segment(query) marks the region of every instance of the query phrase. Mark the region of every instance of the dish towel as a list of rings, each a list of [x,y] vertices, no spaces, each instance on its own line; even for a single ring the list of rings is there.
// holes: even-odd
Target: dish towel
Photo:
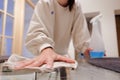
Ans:
[[[52,72],[54,69],[62,67],[71,68],[72,68],[76,69],[78,64],[76,60],[75,63],[71,63],[61,62],[54,62],[53,64],[53,68],[51,69],[46,67],[46,64],[43,65],[39,67],[28,67],[21,70],[27,70],[37,72]],[[19,64],[17,63],[24,60],[28,60],[31,58],[28,58],[20,56],[14,54],[12,55],[11,55],[5,63],[3,63],[2,67],[2,71],[6,72],[9,71],[15,71],[15,66]]]

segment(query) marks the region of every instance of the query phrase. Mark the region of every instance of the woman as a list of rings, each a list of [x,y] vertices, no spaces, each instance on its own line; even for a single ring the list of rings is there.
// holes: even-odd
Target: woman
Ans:
[[[27,48],[32,52],[32,53],[37,55],[38,56],[28,61],[24,61],[24,63],[19,64],[21,65],[16,66],[16,69],[19,69],[30,66],[32,67],[35,66],[40,66],[43,64],[47,64],[48,69],[49,68],[52,68],[53,62],[57,60],[64,61],[69,63],[73,63],[75,61],[62,55],[64,55],[68,53],[68,49],[71,38],[73,39],[73,41],[74,47],[77,53],[81,52],[84,53],[88,53],[89,49],[87,49],[88,47],[89,33],[87,28],[85,19],[83,14],[81,10],[81,7],[78,1],[79,0],[39,0],[35,8],[35,10],[31,20],[30,25],[27,36],[26,43]]]

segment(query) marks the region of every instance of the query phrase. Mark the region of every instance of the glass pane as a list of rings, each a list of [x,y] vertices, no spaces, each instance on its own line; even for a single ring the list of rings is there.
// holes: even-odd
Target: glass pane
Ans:
[[[14,0],[8,0],[7,11],[8,13],[13,14],[14,12]]]
[[[2,27],[3,19],[3,15],[0,11],[0,34],[2,34]]]
[[[4,10],[3,9],[4,5],[4,0],[0,0],[0,9]]]
[[[23,41],[26,41],[25,40],[26,36],[29,25],[33,12],[33,8],[27,3],[25,3],[25,14],[24,18],[25,16],[24,21],[24,31],[23,35],[24,33],[23,37]],[[23,54],[22,55],[26,57],[33,57],[33,56],[26,48],[24,44],[23,45]],[[34,3],[36,1],[37,3],[37,0],[34,0]],[[24,43],[26,42],[22,42]]]
[[[12,39],[8,38],[6,38],[5,41],[5,55],[10,56],[12,52]]]
[[[7,16],[6,21],[5,34],[5,35],[10,36],[12,36],[13,30],[13,18],[9,16]]]

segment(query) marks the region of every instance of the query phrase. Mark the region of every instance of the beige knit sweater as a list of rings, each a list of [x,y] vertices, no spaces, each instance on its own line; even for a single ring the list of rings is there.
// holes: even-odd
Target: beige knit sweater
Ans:
[[[41,50],[47,47],[51,47],[59,54],[63,55],[68,53],[68,49],[69,45],[71,39],[73,39],[73,41],[74,47],[77,52],[84,52],[85,50],[88,46],[88,42],[90,37],[89,34],[86,23],[84,16],[81,10],[81,7],[78,1],[78,0],[75,1],[75,4],[72,11],[70,12],[68,7],[63,7],[56,1],[58,0],[39,0],[35,8],[34,13],[31,20],[27,35],[26,40],[26,45],[27,47],[32,53],[37,55],[40,54]]]

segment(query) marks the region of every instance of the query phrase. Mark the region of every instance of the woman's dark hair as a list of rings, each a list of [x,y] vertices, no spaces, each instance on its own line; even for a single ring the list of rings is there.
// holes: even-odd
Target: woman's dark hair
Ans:
[[[68,0],[67,4],[69,7],[69,11],[71,11],[74,5],[75,1],[76,0]]]

